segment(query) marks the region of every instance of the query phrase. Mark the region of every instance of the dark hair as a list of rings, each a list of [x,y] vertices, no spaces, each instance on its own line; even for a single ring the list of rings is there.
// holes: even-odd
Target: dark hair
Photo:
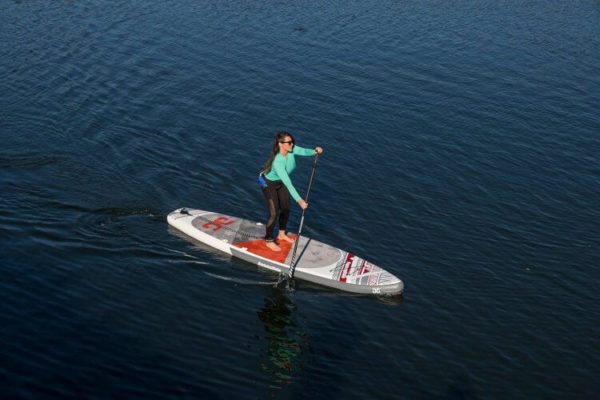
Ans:
[[[274,142],[272,148],[271,154],[268,160],[265,164],[263,168],[263,173],[267,173],[271,170],[272,164],[276,155],[278,154],[279,150],[279,143],[283,142],[287,136],[292,140],[294,144],[295,140],[291,133],[284,131],[280,131],[275,137]]]

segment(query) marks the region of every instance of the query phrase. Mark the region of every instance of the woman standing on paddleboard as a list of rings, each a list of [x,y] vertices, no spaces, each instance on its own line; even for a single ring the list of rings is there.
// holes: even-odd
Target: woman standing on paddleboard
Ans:
[[[271,155],[259,177],[259,182],[267,203],[269,214],[267,222],[265,239],[267,247],[274,251],[280,251],[281,249],[276,242],[274,234],[275,221],[279,213],[279,232],[276,239],[293,242],[292,238],[288,237],[285,232],[290,211],[290,194],[303,210],[309,206],[300,196],[294,187],[289,176],[296,168],[295,156],[308,156],[319,155],[323,153],[323,148],[308,149],[297,146],[293,137],[290,133],[283,131],[276,134]]]

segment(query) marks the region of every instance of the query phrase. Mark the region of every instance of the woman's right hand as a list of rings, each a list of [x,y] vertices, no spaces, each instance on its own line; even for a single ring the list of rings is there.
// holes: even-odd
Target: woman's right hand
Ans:
[[[298,202],[299,206],[304,210],[308,207],[308,203],[303,199],[299,199]]]

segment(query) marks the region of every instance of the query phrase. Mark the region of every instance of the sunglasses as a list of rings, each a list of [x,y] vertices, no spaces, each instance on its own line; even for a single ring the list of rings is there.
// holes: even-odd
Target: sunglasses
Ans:
[[[294,144],[294,141],[281,141],[283,142],[279,142],[282,144]]]

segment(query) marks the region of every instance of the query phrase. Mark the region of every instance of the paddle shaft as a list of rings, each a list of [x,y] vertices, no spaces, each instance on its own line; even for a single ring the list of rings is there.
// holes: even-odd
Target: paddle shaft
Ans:
[[[296,265],[295,264],[295,259],[296,253],[300,239],[300,237],[303,227],[306,209],[303,209],[298,232],[297,236],[294,243],[294,247],[290,264],[290,272],[289,274],[290,278],[293,278],[295,270]],[[304,200],[308,203],[310,193],[314,176],[316,171],[316,168],[319,157],[319,155],[317,154],[314,161],[311,174],[308,185],[307,193]]]

